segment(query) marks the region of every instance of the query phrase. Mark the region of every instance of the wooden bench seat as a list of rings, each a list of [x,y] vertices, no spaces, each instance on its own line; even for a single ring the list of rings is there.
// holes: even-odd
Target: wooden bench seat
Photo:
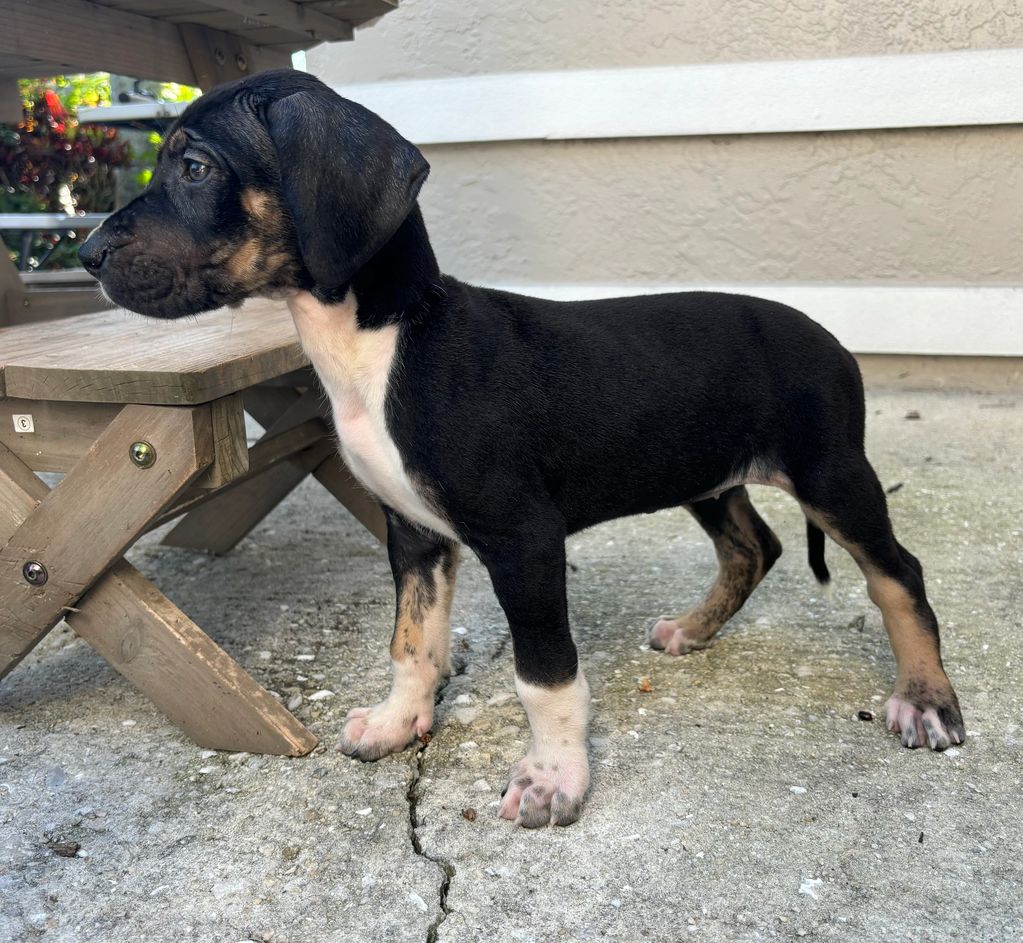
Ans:
[[[220,749],[299,754],[314,747],[316,738],[121,556],[146,531],[180,517],[163,542],[225,554],[308,475],[313,475],[379,539],[386,529],[379,506],[357,485],[337,455],[321,395],[299,345],[289,313],[284,304],[260,301],[190,319],[165,323],[115,311],[41,324],[0,328],[0,679],[63,618],[199,744]],[[267,431],[250,449],[246,440],[244,414],[250,414]],[[64,479],[51,491],[34,472],[63,472]]]

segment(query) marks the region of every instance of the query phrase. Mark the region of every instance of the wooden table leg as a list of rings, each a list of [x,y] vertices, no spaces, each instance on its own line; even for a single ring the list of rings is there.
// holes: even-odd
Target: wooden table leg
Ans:
[[[167,545],[199,550],[215,554],[226,554],[279,504],[312,470],[313,470],[307,454],[303,462],[299,457],[269,469],[255,478],[223,491],[210,501],[188,512],[162,541]],[[318,392],[308,391],[303,395],[291,390],[268,391],[273,406],[254,417],[267,430],[260,441],[266,441],[321,415]],[[320,454],[317,460],[322,461],[324,456]]]
[[[151,519],[213,460],[209,409],[127,406],[116,416],[60,484],[33,507],[0,547],[0,678],[16,665],[112,563],[137,539]],[[4,456],[4,467],[19,461],[10,453]]]
[[[61,617],[200,745],[227,750],[300,755],[315,747],[316,738],[232,659],[130,565],[121,560],[105,573],[111,546],[134,541],[141,503],[131,487],[108,466],[109,453],[125,433],[138,435],[138,418],[107,433],[52,493],[9,449],[0,444],[0,547],[13,553],[34,547],[59,586],[56,598],[11,583],[11,573],[0,584],[0,677],[16,665]],[[156,469],[163,458],[163,472],[151,481],[153,514],[173,496],[174,482],[191,478],[209,463],[201,419],[183,427],[180,415],[171,422],[147,425],[148,442],[157,450],[157,462],[144,472]],[[77,580],[95,584],[73,606],[56,604],[71,591]],[[112,517],[117,536],[98,534],[92,515]],[[92,491],[85,487],[103,469],[108,475],[92,481]],[[47,536],[47,527],[56,527],[59,534]],[[163,437],[175,431],[174,443]],[[168,410],[182,415],[194,410]]]
[[[339,455],[335,454],[323,462],[314,470],[313,475],[359,522],[385,546],[387,541],[387,528],[385,515],[376,499],[357,482]]]
[[[226,555],[320,464],[324,461],[324,451],[334,451],[334,446],[328,442],[326,449],[314,448],[308,449],[291,460],[274,465],[258,476],[233,487],[229,486],[208,502],[188,512],[162,540],[166,545],[204,551],[216,555]]]
[[[21,310],[25,300],[25,289],[17,269],[10,259],[5,246],[0,255],[0,327],[14,323]]]
[[[301,756],[315,747],[318,739],[293,716],[193,622],[128,563],[121,561],[78,603],[78,611],[67,615],[69,625],[197,744],[212,749]]]

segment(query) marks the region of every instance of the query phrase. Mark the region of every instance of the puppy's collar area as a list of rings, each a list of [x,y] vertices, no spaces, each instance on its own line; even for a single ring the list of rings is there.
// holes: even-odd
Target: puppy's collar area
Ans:
[[[351,288],[359,299],[358,320],[361,327],[375,328],[398,323],[419,323],[428,318],[432,310],[447,295],[418,205],[413,210],[389,241],[354,276],[350,284],[332,287],[314,286],[311,291],[314,297],[328,305],[342,302]]]
[[[342,305],[354,286],[358,286],[356,293],[360,299],[358,320],[361,327],[371,329],[399,323],[418,324],[427,320],[433,308],[447,297],[447,291],[440,282],[426,285],[418,297],[409,291],[404,302],[395,308],[390,301],[393,292],[375,293],[372,285],[367,285],[356,277],[351,283],[328,289],[314,286],[307,290],[317,301],[326,306]]]

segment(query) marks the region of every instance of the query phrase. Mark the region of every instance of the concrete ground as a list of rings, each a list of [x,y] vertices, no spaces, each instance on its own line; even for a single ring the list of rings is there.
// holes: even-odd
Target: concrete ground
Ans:
[[[825,599],[806,567],[802,517],[783,493],[755,488],[754,500],[788,549],[775,570],[710,649],[674,660],[641,644],[650,617],[694,601],[716,572],[711,545],[682,510],[615,522],[569,539],[571,607],[577,640],[594,696],[592,795],[579,824],[529,833],[495,817],[506,768],[526,749],[527,726],[513,695],[512,661],[501,613],[478,563],[464,564],[453,620],[459,672],[442,695],[434,737],[427,747],[365,766],[338,753],[333,745],[347,708],[376,702],[387,691],[392,594],[384,552],[313,483],[307,483],[228,558],[214,559],[145,542],[130,558],[268,687],[300,703],[295,712],[321,737],[325,748],[304,759],[206,753],[187,740],[81,641],[59,628],[0,688],[0,940],[338,943],[607,940],[1015,941],[1023,937],[1023,685],[1023,593],[1019,582],[1023,558],[1023,396],[873,392],[869,397],[869,451],[886,486],[900,539],[922,558],[943,631],[945,660],[967,716],[968,741],[942,754],[902,749],[879,714],[893,677],[893,659],[858,572],[833,544],[828,549],[837,591]],[[63,857],[47,842],[78,843],[77,857]]]

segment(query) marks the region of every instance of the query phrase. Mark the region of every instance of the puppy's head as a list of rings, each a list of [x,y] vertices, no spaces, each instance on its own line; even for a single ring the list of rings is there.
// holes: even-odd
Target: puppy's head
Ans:
[[[310,290],[323,301],[341,301],[355,273],[392,237],[412,210],[429,168],[421,153],[379,117],[356,103],[343,99],[314,77],[290,69],[263,73],[217,88],[190,105],[166,136],[151,183],[143,194],[108,219],[82,246],[79,257],[114,303],[149,316],[173,318],[243,301],[248,296],[295,288]]]

